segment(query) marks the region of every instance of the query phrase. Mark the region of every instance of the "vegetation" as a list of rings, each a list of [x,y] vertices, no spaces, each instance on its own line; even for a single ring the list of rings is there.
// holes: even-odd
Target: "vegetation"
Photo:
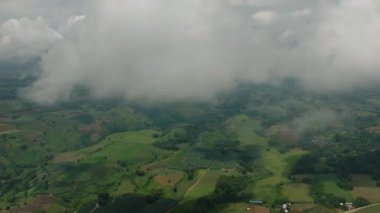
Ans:
[[[356,91],[338,94],[325,94],[302,91],[297,85],[290,86],[286,83],[275,85],[241,85],[234,92],[221,94],[214,104],[185,102],[145,106],[112,100],[95,102],[80,92],[69,102],[55,106],[41,106],[18,99],[15,95],[17,88],[27,83],[25,79],[15,84],[8,84],[0,93],[0,208],[14,210],[28,208],[50,212],[65,210],[69,212],[123,212],[127,209],[132,212],[196,212],[238,212],[247,208],[260,208],[249,203],[250,200],[263,201],[261,209],[278,211],[283,203],[290,202],[305,206],[304,212],[327,212],[334,208],[343,208],[339,203],[352,202],[356,208],[380,201],[380,117],[378,91]],[[16,80],[10,72],[1,78]]]

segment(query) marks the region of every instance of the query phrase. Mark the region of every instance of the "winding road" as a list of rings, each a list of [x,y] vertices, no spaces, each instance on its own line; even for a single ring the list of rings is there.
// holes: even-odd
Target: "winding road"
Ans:
[[[374,204],[373,204],[366,206],[358,208],[348,211],[344,212],[345,213],[353,213],[358,211],[364,209],[374,206],[380,205],[380,203],[376,203]]]

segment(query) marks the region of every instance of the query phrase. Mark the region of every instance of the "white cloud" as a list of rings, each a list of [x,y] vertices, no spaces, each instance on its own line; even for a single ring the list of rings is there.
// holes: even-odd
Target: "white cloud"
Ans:
[[[307,8],[302,8],[304,9],[297,10],[292,12],[291,15],[296,18],[303,17],[311,15],[312,11],[311,10]]]
[[[61,24],[58,27],[58,31],[63,34],[70,33],[70,32],[75,25],[77,25],[84,20],[85,20],[86,16],[84,15],[75,15],[68,17],[66,21],[65,21]]]
[[[273,22],[277,17],[277,13],[274,11],[260,11],[252,15],[252,17],[257,23],[262,24],[268,24]]]
[[[320,72],[315,72],[310,75],[308,80],[316,87],[320,87],[322,82],[328,88],[336,88],[340,89],[355,86],[365,86],[380,80],[380,61],[377,59],[380,54],[380,15],[380,2],[375,0],[362,1],[350,0],[340,1],[337,7],[332,7],[324,8],[323,13],[323,17],[316,30],[315,36],[309,43],[313,42],[312,46],[318,60],[317,62],[320,67]],[[312,82],[318,82],[317,84]]]
[[[68,25],[72,25],[84,19],[85,19],[85,15],[76,15],[78,16],[73,16],[69,17],[67,23]]]
[[[55,24],[49,25],[47,21],[34,18],[15,18],[10,15],[0,29],[0,46],[0,58],[42,56],[41,66],[42,72],[40,79],[24,92],[27,97],[42,103],[52,103],[69,98],[74,86],[81,85],[88,87],[94,97],[124,97],[135,100],[164,101],[195,99],[208,100],[220,91],[232,88],[240,81],[257,82],[269,82],[290,76],[299,78],[306,88],[339,90],[378,83],[380,79],[380,64],[376,57],[380,54],[380,2],[376,0],[358,1],[354,0],[322,1],[287,0],[188,0],[174,1],[170,0],[110,1],[88,1],[80,6],[81,10],[76,9],[76,1],[69,0],[65,3],[50,3],[46,0],[36,0],[38,7],[33,3],[29,11],[31,17],[41,14]],[[26,13],[22,6],[7,1],[15,14]],[[48,11],[65,11],[56,16]],[[0,20],[5,10],[0,7]]]
[[[40,17],[33,20],[28,18],[15,19],[11,19],[6,21],[0,25],[0,61],[15,60],[19,60],[26,61],[40,56],[54,43],[58,40],[63,39],[63,36],[58,32],[50,27],[44,19]]]

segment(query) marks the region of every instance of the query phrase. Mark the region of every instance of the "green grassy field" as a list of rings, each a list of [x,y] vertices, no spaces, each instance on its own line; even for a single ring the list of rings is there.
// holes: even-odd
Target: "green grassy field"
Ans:
[[[121,196],[128,193],[132,193],[134,191],[135,187],[135,185],[131,183],[131,180],[126,179],[119,183],[121,184],[112,192],[112,195],[116,197]]]
[[[311,208],[306,209],[301,212],[305,213],[334,213],[337,211],[330,209],[329,209],[325,207],[320,205],[317,205]]]
[[[270,213],[270,209],[264,206],[256,206],[251,204],[245,203],[234,203],[226,205],[225,205],[211,212],[220,213],[247,213],[245,212],[254,213]]]
[[[318,177],[321,181],[323,185],[324,191],[325,193],[329,193],[334,195],[338,197],[341,197],[349,201],[350,200],[352,200],[352,195],[351,197],[350,191],[342,189],[343,188],[338,187],[336,183],[337,183],[338,179],[335,175],[327,174],[325,175],[319,175]]]
[[[261,146],[263,150],[260,162],[266,172],[263,177],[259,177],[254,183],[249,186],[248,192],[253,192],[255,198],[264,200],[269,203],[273,202],[277,199],[284,196],[284,195],[279,185],[284,183],[288,183],[287,173],[297,159],[309,152],[298,149],[292,149],[288,152],[282,153],[275,149],[269,149],[266,136],[265,138],[260,136],[254,131],[260,129],[260,123],[252,119],[245,115],[241,115],[230,118],[227,122],[229,129],[235,132],[238,136],[241,145],[246,145],[255,144]],[[263,176],[258,174],[256,175]]]
[[[108,161],[113,162],[117,160],[127,160],[132,162],[145,161],[169,152],[156,148],[152,144],[155,140],[153,137],[154,134],[159,132],[152,130],[143,130],[143,131],[120,133],[115,134],[108,137],[99,143],[98,144],[75,151],[60,154],[55,157],[54,161],[57,162],[74,161],[82,159],[88,163],[93,163],[101,161],[106,157]]]
[[[279,184],[289,183],[290,182],[286,176],[291,162],[296,158],[298,158],[307,153],[307,152],[297,149],[290,150],[290,151],[285,153],[281,153],[274,149],[268,151],[264,151],[263,156],[263,160],[262,165],[270,172],[270,176],[263,179],[257,180],[253,187],[253,192],[255,196],[259,199],[263,199],[267,202],[274,202],[278,198],[284,195],[279,188]]]
[[[296,204],[292,204],[290,208],[291,212],[304,212],[306,210],[316,207],[317,205],[313,203],[298,203]]]
[[[257,130],[261,128],[260,123],[257,121],[245,115],[240,115],[233,117],[228,120],[227,123],[229,129],[234,132],[237,133],[239,141],[241,146],[248,145],[257,144],[255,145],[267,146],[267,139],[264,137],[259,136],[256,132]]]
[[[114,195],[121,195],[133,192],[136,190],[142,193],[148,193],[151,189],[161,184],[156,183],[149,178],[148,174],[154,174],[151,172],[145,171],[147,174],[141,177],[134,174],[134,170],[144,165],[160,159],[166,158],[172,152],[160,149],[153,146],[154,136],[158,132],[154,130],[142,130],[144,131],[127,132],[114,134],[106,138],[98,144],[72,152],[63,153],[55,158],[57,165],[68,162],[72,164],[66,172],[56,177],[50,187],[58,189],[70,181],[76,181],[69,189],[77,194],[79,200],[75,200],[78,204],[87,202],[94,199],[94,197],[99,190],[105,190],[110,191]],[[125,162],[125,168],[118,165],[120,161]]]
[[[313,202],[313,199],[310,197],[309,192],[309,185],[301,183],[288,183],[290,184],[285,184],[282,189],[284,194],[288,199],[291,202]]]
[[[194,187],[188,194],[185,200],[185,201],[189,201],[194,200],[203,196],[206,196],[211,194],[214,190],[217,181],[220,176],[224,174],[224,172],[220,170],[207,170],[209,171],[204,170],[200,170],[198,176],[203,178]]]

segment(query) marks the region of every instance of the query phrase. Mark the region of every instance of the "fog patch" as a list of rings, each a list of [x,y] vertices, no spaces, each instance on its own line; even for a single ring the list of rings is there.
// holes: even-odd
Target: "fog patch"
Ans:
[[[31,17],[0,17],[0,21],[4,19],[0,32],[0,60],[9,60],[16,57],[20,61],[29,57],[41,57],[41,74],[35,83],[21,92],[25,98],[44,104],[52,104],[70,99],[74,90],[78,85],[88,89],[94,98],[117,98],[155,102],[162,102],[182,100],[211,100],[221,91],[233,89],[239,82],[272,83],[288,77],[297,78],[305,88],[315,90],[339,91],[374,85],[380,80],[380,62],[377,58],[380,53],[380,2],[376,0],[359,1],[355,0],[336,1],[270,0],[184,0],[180,1],[166,0],[143,0],[136,2],[116,0],[112,1],[84,1],[79,4],[72,0],[63,3],[41,0],[32,3],[27,13],[23,5],[7,0],[1,4],[16,16],[24,12]],[[8,26],[13,26],[13,34],[9,33]],[[62,11],[55,15],[48,11]],[[11,23],[17,23],[22,27],[17,28]]]

